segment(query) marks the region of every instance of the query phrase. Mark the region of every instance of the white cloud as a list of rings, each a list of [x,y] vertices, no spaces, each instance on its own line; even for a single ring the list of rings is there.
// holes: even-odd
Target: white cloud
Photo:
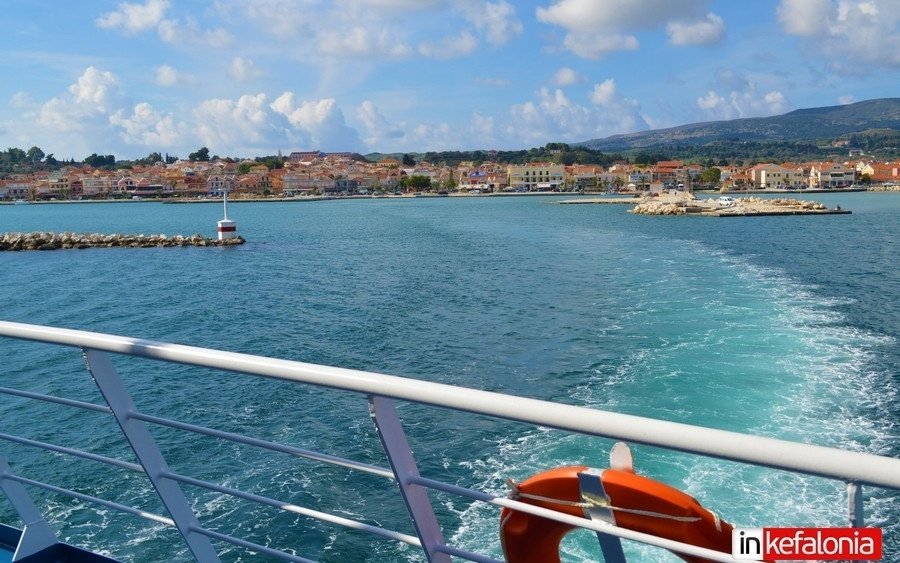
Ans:
[[[779,21],[787,33],[804,38],[811,52],[823,57],[833,69],[846,74],[858,74],[873,71],[876,67],[900,68],[900,36],[897,32],[900,25],[900,0],[781,0],[776,10]]]
[[[322,150],[358,150],[361,146],[358,133],[346,124],[343,113],[337,105],[336,100],[330,98],[313,101],[304,101],[298,104],[293,92],[285,92],[271,103],[269,107],[277,113],[283,115],[294,128],[309,136],[310,141]]]
[[[356,115],[363,127],[364,136],[362,140],[365,145],[370,149],[375,150],[383,150],[379,147],[386,147],[394,145],[403,140],[406,135],[401,128],[392,126],[380,112],[372,101],[366,100],[356,108]]]
[[[131,33],[135,33],[156,28],[164,18],[169,5],[169,0],[147,0],[145,4],[122,3],[118,5],[118,10],[107,13],[97,18],[96,23],[99,27],[106,29],[121,28]]]
[[[647,124],[636,102],[614,95],[614,82],[608,81],[601,85],[601,99],[604,103],[602,109],[583,106],[572,101],[559,89],[552,91],[542,88],[538,93],[538,102],[528,102],[513,106],[510,111],[512,119],[505,129],[508,139],[516,139],[516,144],[521,144],[522,140],[528,143],[542,143],[549,139],[557,139],[563,141],[580,141],[612,134],[647,129]]]
[[[68,90],[74,97],[75,103],[84,104],[100,110],[106,110],[111,96],[117,88],[117,80],[110,71],[101,71],[92,66],[86,69],[82,75],[78,78],[76,83],[71,85]]]
[[[452,59],[470,54],[478,47],[478,41],[474,36],[466,31],[462,31],[458,36],[449,36],[437,42],[427,43],[423,43],[419,45],[419,53],[426,57],[438,59]]]
[[[558,0],[548,8],[538,7],[536,14],[540,21],[560,25],[573,31],[588,32],[629,27],[645,29],[656,27],[673,18],[683,16],[686,11],[693,11],[693,7],[707,3],[694,0],[606,0],[600,3],[593,0]]]
[[[201,102],[194,112],[196,132],[202,143],[211,148],[215,147],[232,148],[254,146],[263,142],[268,125],[268,117],[265,107],[266,94],[261,93],[254,95],[244,94],[238,100],[224,99],[209,99]]]
[[[593,104],[604,106],[609,106],[615,98],[616,92],[615,80],[611,79],[607,79],[602,83],[596,84],[591,94],[591,100]]]
[[[166,19],[166,13],[170,5],[170,0],[147,0],[145,4],[122,3],[118,5],[118,10],[104,14],[95,20],[97,26],[104,29],[121,29],[130,34],[134,34],[155,29],[162,40],[173,45],[201,45],[215,48],[219,48],[230,45],[233,41],[231,34],[221,28],[208,30],[203,30],[189,17],[185,24],[176,19]]]
[[[829,20],[833,19],[836,14],[836,8],[831,0],[783,0],[776,8],[778,20],[784,27],[787,32],[795,35],[813,37],[826,32]]]
[[[787,106],[787,101],[784,95],[779,91],[771,91],[766,94],[763,99],[765,103],[773,113],[780,113],[784,111]]]
[[[173,67],[164,64],[155,69],[155,80],[156,84],[166,87],[175,86],[179,81],[179,74]]]
[[[34,119],[39,129],[44,129],[51,134],[55,133],[65,135],[87,132],[106,122],[106,114],[113,108],[121,104],[123,97],[119,90],[117,78],[110,72],[90,66],[67,89],[65,94],[50,99],[43,103],[34,103],[28,98],[19,98],[25,117],[23,123]]]
[[[781,89],[785,82],[784,77],[774,76],[768,73],[760,73],[749,76],[733,70],[720,68],[716,70],[708,92],[696,99],[696,106],[707,119],[720,120],[767,116],[785,113],[791,108],[791,104]]]
[[[562,67],[555,73],[553,81],[555,85],[562,87],[566,86],[570,86],[584,81],[584,77],[580,75],[574,70],[568,67]]]
[[[697,106],[701,109],[711,111],[715,111],[726,106],[727,104],[726,100],[716,92],[711,90],[705,96],[697,98]]]
[[[120,110],[109,117],[110,124],[122,128],[121,136],[126,143],[151,147],[170,147],[178,145],[181,141],[185,128],[185,124],[176,124],[173,115],[163,115],[155,111],[149,103],[144,102],[136,104],[131,114],[126,116],[124,111]]]
[[[318,64],[336,72],[357,72],[346,67],[356,63],[355,59],[376,61],[417,57],[447,59],[468,55],[482,45],[504,45],[523,32],[524,27],[516,13],[516,5],[506,0],[340,0],[329,2],[318,0],[258,0],[248,3],[237,0],[217,0],[222,4],[246,15],[247,19],[274,41],[282,52],[307,64]],[[453,29],[462,30],[454,34]]]
[[[49,130],[54,130],[63,134],[82,131],[83,129],[82,119],[83,115],[79,115],[72,111],[72,105],[63,99],[54,97],[40,106],[37,118],[38,125]]]
[[[482,114],[476,112],[473,116],[472,123],[472,129],[477,133],[479,141],[486,144],[488,146],[494,142],[495,128],[495,122],[494,117],[481,115]]]
[[[689,23],[706,14],[707,0],[606,0],[600,3],[593,0],[557,0],[548,7],[538,7],[536,11],[537,19],[544,23],[561,26],[568,31],[563,41],[563,46],[581,57],[593,59],[600,59],[615,51],[634,50],[640,47],[634,31],[653,31],[673,22],[675,33],[680,33],[684,25],[699,25]],[[724,22],[715,14],[707,14],[707,19],[702,23],[708,42],[718,27],[724,28]]]
[[[358,25],[349,29],[324,30],[320,34],[316,43],[316,47],[322,54],[341,57],[372,57],[383,56],[391,58],[401,58],[409,55],[410,49],[388,30],[381,28],[377,32]]]
[[[240,57],[234,57],[229,67],[229,76],[239,82],[247,82],[255,80],[261,77],[263,73],[257,66],[252,59],[247,59]]]
[[[776,89],[761,95],[756,85],[752,80],[744,79],[745,88],[741,89],[734,89],[726,94],[721,94],[715,90],[711,90],[705,95],[697,98],[697,107],[702,110],[708,118],[725,120],[739,118],[776,115],[784,113],[789,109],[790,105],[784,94]]]
[[[318,19],[315,10],[316,0],[255,0],[251,2],[239,2],[246,16],[257,23],[279,39],[288,39],[305,35],[309,32],[312,23]]]
[[[838,103],[841,105],[845,105],[854,103],[856,101],[854,96],[852,95],[843,95],[838,98]]]
[[[116,137],[109,129],[108,116],[123,105],[125,98],[119,88],[119,81],[111,72],[89,66],[59,95],[44,101],[34,101],[29,94],[20,92],[10,101],[16,108],[16,118],[3,123],[4,128],[20,143],[27,146],[36,145],[64,157],[75,156],[80,158],[92,152],[112,152]]]
[[[680,46],[689,45],[708,45],[720,42],[725,34],[725,28],[724,19],[710,12],[702,21],[673,21],[668,23],[666,29],[672,44]]]
[[[28,108],[34,104],[33,100],[30,94],[23,91],[21,91],[14,94],[10,99],[9,106],[16,109]]]
[[[370,5],[379,8],[395,9],[400,11],[429,9],[440,4],[440,0],[354,0],[345,3],[351,4],[356,3]]]
[[[177,46],[190,45],[198,45],[213,48],[222,48],[231,45],[234,40],[233,36],[222,28],[207,30],[202,30],[191,20],[184,24],[177,20],[164,20],[159,23],[157,30],[160,39],[167,43]]]
[[[639,42],[634,36],[613,34],[611,35],[571,33],[564,38],[564,46],[577,55],[589,59],[600,59],[615,51],[634,50],[639,49]]]
[[[502,0],[495,2],[483,2],[467,0],[456,3],[463,12],[466,18],[485,39],[491,44],[500,45],[506,44],[513,37],[519,35],[523,32],[523,26],[516,16],[515,7],[507,2]]]

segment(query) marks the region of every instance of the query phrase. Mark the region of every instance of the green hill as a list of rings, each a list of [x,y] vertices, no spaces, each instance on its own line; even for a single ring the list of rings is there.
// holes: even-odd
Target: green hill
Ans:
[[[725,143],[746,143],[756,146],[772,143],[776,145],[826,145],[866,149],[873,151],[884,149],[895,154],[900,146],[900,97],[865,101],[839,106],[795,110],[784,115],[760,118],[750,118],[690,124],[677,127],[633,133],[586,141],[577,145],[607,152],[639,150],[669,152],[678,152],[689,147],[714,149]]]

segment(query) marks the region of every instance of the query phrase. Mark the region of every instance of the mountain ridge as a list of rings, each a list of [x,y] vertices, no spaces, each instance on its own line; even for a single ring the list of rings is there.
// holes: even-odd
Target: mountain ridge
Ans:
[[[694,123],[674,127],[617,135],[573,144],[603,151],[624,151],[636,149],[660,149],[673,146],[698,146],[721,141],[799,142],[829,139],[844,139],[850,141],[853,134],[867,134],[880,130],[895,131],[900,129],[900,98],[882,98],[841,105],[798,109],[778,116],[747,118]]]

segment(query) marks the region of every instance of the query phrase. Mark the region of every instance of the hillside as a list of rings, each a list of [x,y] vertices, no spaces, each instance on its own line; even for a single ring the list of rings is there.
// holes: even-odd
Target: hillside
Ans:
[[[784,115],[760,118],[751,118],[690,124],[672,128],[639,132],[586,141],[577,145],[607,152],[639,150],[667,151],[730,142],[793,144],[822,144],[816,141],[872,150],[885,149],[896,153],[900,134],[900,98],[887,98],[859,102],[846,105],[795,110]],[[854,143],[869,144],[855,147]]]

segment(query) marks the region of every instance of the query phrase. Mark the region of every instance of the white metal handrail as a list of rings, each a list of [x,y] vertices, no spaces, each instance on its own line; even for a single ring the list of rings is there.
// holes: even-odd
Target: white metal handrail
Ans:
[[[216,560],[215,555],[200,556],[207,544],[198,540],[199,536],[218,539],[297,562],[305,559],[202,528],[189,508],[183,512],[181,491],[166,492],[176,481],[286,509],[330,522],[421,546],[431,561],[448,561],[447,554],[484,562],[493,560],[445,544],[424,490],[428,488],[526,512],[588,529],[718,561],[731,561],[729,555],[587,520],[419,476],[390,399],[398,399],[587,434],[840,480],[849,484],[851,521],[862,524],[861,484],[900,490],[900,459],[842,450],[542,401],[394,376],[90,332],[0,321],[0,336],[81,348],[110,407],[1,388],[0,392],[114,414],[143,466],[16,437],[13,441],[114,464],[129,469],[155,470],[154,485],[171,513],[167,494],[177,510],[172,519],[199,560]],[[369,397],[372,413],[393,471],[371,465],[136,412],[112,365],[102,352],[108,352],[358,392]],[[419,539],[367,525],[288,504],[169,472],[149,434],[138,424],[160,424],[321,461],[396,479],[415,523]],[[5,473],[0,479],[51,487]]]
[[[881,456],[654,419],[544,401],[382,374],[167,343],[98,333],[0,321],[0,336],[85,348],[303,383],[416,402],[581,433],[790,471],[900,490],[900,460]]]

